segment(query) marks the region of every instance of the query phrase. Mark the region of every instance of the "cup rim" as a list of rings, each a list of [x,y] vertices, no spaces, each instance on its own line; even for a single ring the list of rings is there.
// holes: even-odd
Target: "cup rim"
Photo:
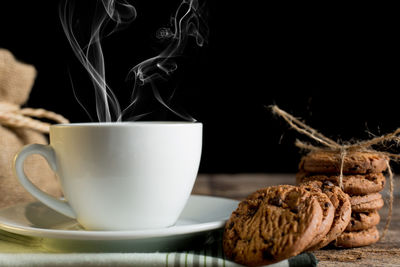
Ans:
[[[202,125],[202,123],[197,121],[193,122],[183,121],[127,121],[125,122],[86,122],[72,123],[54,124],[49,127],[53,128],[76,127],[130,127],[134,126],[137,127],[142,126],[153,127],[157,126],[170,127],[178,126],[193,125]]]

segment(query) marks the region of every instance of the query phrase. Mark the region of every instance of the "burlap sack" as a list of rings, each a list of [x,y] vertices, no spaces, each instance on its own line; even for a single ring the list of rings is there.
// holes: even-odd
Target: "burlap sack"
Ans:
[[[0,121],[0,208],[12,205],[17,203],[35,200],[19,183],[13,172],[13,160],[17,152],[25,145],[33,143],[43,144],[47,144],[47,137],[42,133],[27,127],[19,126],[17,127],[7,126]],[[24,104],[27,100],[36,76],[36,71],[34,67],[17,61],[10,52],[4,49],[0,49],[0,112],[2,111],[2,107],[8,103],[19,105]],[[45,159],[38,155],[33,155],[26,160],[24,165],[25,171],[32,182],[44,191],[54,196],[60,196],[61,192],[55,174],[52,172]]]

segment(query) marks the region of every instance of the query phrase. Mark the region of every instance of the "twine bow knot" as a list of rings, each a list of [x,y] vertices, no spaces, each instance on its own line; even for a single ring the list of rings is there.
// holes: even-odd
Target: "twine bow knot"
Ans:
[[[44,133],[49,133],[49,128],[51,124],[46,122],[40,121],[31,117],[39,118],[43,118],[54,121],[57,123],[68,123],[69,121],[65,118],[58,114],[44,109],[22,108],[18,105],[12,103],[0,101],[0,125],[19,128],[27,128],[38,131]]]

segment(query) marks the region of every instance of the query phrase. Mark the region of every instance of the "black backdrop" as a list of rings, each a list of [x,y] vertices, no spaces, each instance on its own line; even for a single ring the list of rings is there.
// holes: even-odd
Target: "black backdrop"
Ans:
[[[180,66],[181,73],[177,80],[176,102],[192,116],[204,124],[204,140],[201,172],[295,172],[299,159],[299,150],[293,146],[294,139],[303,137],[290,130],[282,120],[273,117],[265,106],[276,104],[304,120],[330,137],[343,140],[369,138],[373,134],[384,134],[400,126],[398,89],[399,85],[399,64],[398,17],[393,6],[359,4],[351,6],[347,3],[342,5],[266,4],[224,0],[226,1],[208,1],[206,17],[210,33],[207,45],[200,49],[189,43]],[[62,114],[74,122],[89,121],[88,117],[76,101],[72,89],[70,76],[82,102],[88,105],[94,101],[92,88],[87,76],[75,58],[62,30],[58,15],[58,1],[27,1],[0,3],[0,47],[10,49],[20,60],[36,65],[38,76],[27,106],[45,108]],[[157,54],[160,48],[154,37],[157,28],[167,25],[169,16],[178,5],[178,1],[148,1],[132,1],[137,8],[139,16],[129,28],[104,41],[107,74],[113,88],[123,88],[127,70],[141,60]],[[96,1],[88,1],[87,8],[91,8]]]

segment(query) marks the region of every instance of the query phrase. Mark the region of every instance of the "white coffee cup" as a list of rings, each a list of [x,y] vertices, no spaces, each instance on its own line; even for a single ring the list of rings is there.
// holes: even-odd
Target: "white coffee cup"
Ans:
[[[35,144],[25,146],[15,157],[14,168],[20,182],[30,194],[49,207],[65,215],[76,219],[84,228],[92,230],[136,230],[168,227],[176,222],[189,197],[196,178],[200,161],[202,144],[202,124],[189,122],[125,122],[123,123],[83,123],[54,125],[50,127],[50,146]],[[52,197],[35,186],[26,176],[23,169],[24,160],[31,154],[39,154],[45,157],[59,178],[66,201]]]

